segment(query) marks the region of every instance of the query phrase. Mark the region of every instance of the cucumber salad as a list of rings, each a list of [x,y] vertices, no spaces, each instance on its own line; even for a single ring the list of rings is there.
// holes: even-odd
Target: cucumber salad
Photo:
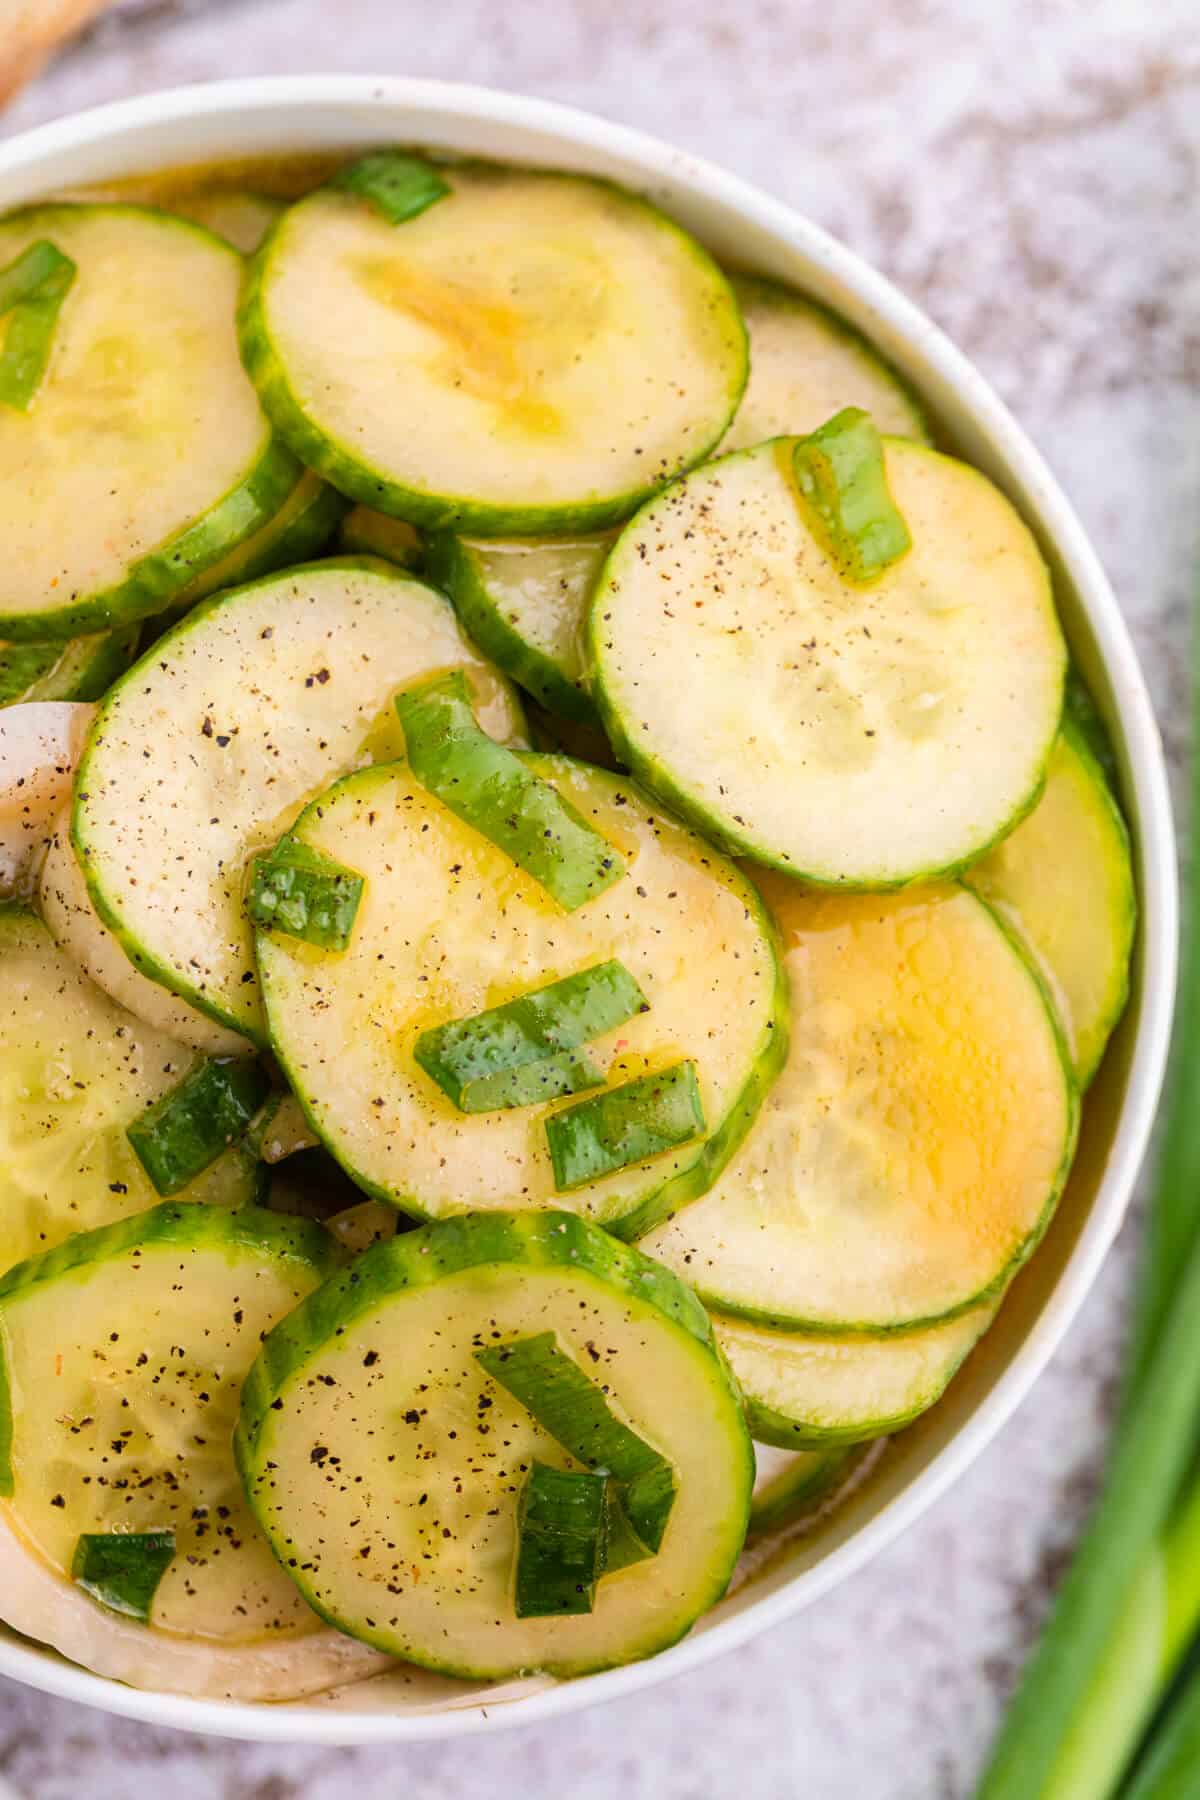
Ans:
[[[200,1697],[288,1701],[408,1665],[470,1680],[576,1676],[652,1655],[685,1635],[763,1546],[809,1529],[866,1477],[884,1441],[939,1400],[1045,1231],[1070,1171],[1084,1095],[1124,1007],[1135,924],[1133,865],[1102,729],[1067,652],[1042,551],[1009,498],[944,444],[906,384],[856,332],[797,290],[728,269],[646,199],[590,176],[380,150],[350,161],[193,172],[46,200],[0,220],[0,1031],[0,1621],[111,1679]]]

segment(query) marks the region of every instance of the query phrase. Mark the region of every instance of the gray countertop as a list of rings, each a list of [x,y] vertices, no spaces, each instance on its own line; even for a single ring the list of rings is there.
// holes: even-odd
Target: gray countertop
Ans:
[[[144,5],[96,29],[0,117],[11,132],[103,100],[175,83],[235,74],[332,70],[453,77],[553,97],[647,129],[725,164],[803,209],[893,276],[977,360],[1050,459],[1100,548],[1143,656],[1177,777],[1186,729],[1186,614],[1200,555],[1200,14],[1185,0],[690,0],[208,0]],[[481,1741],[369,1752],[222,1744],[125,1723],[0,1683],[0,1775],[26,1800],[136,1800],[167,1790],[174,1800],[394,1800],[472,1800],[520,1793],[524,1800],[701,1800],[736,1793],[740,1800],[962,1800],[1094,1489],[1112,1399],[1136,1228],[1128,1225],[1081,1317],[1029,1400],[971,1472],[905,1538],[814,1609],[713,1666],[606,1709]]]

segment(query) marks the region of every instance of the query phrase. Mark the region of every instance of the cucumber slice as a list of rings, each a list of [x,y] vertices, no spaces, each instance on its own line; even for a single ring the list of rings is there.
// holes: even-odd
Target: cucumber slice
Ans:
[[[394,1208],[374,1200],[367,1200],[339,1211],[324,1221],[326,1227],[340,1247],[351,1256],[357,1256],[377,1243],[390,1241],[403,1223]]]
[[[480,724],[498,738],[516,737],[523,726],[511,689],[464,640],[450,606],[439,594],[380,561],[345,559],[301,567],[220,596],[180,623],[112,690],[99,715],[76,786],[73,839],[95,907],[140,970],[218,1021],[258,1042],[263,1038],[251,933],[243,902],[243,874],[254,853],[273,844],[307,800],[348,767],[402,753],[403,739],[391,703],[395,690],[447,667],[468,671]]]
[[[1067,721],[1051,758],[1045,789],[1034,811],[963,879],[1008,921],[1036,962],[1055,997],[1082,1088],[1090,1082],[1127,1001],[1137,905],[1128,831],[1101,769],[1077,726]]]
[[[315,1288],[336,1263],[328,1237],[316,1226],[253,1208],[239,1213],[171,1203],[73,1240],[12,1270],[0,1285],[0,1401],[6,1426],[0,1464],[0,1517],[6,1562],[17,1546],[26,1568],[0,1584],[0,1616],[102,1674],[162,1690],[279,1699],[311,1692],[373,1666],[310,1613],[271,1555],[240,1490],[231,1444],[242,1382],[267,1330]]]
[[[781,876],[769,876],[762,887],[782,933],[792,1000],[792,1042],[788,1063],[742,1150],[709,1194],[655,1231],[641,1247],[683,1276],[714,1307],[786,1330],[871,1331],[910,1328],[970,1310],[1000,1290],[1036,1245],[1053,1211],[1073,1155],[1078,1113],[1076,1085],[1058,1025],[1040,980],[988,906],[957,884],[888,897],[811,895]]]
[[[919,1330],[878,1336],[858,1335],[828,1336],[770,1330],[727,1315],[713,1315],[714,1334],[742,1389],[749,1428],[757,1440],[790,1449],[859,1443],[899,1430],[934,1404],[995,1317],[996,1305],[988,1303],[949,1320]]]
[[[610,743],[600,728],[591,726],[550,713],[531,699],[526,708],[531,740],[535,749],[553,754],[561,753],[601,768],[617,771],[618,767]]]
[[[164,987],[140,973],[96,911],[70,840],[70,802],[53,824],[38,883],[37,908],[57,945],[106,995],[156,1031],[211,1056],[224,1057],[248,1055],[252,1047],[246,1038],[220,1025]]]
[[[406,569],[419,571],[423,566],[424,547],[422,538],[411,525],[358,504],[349,510],[342,521],[339,537],[340,548],[344,553],[375,555]]]
[[[772,280],[740,274],[730,277],[750,340],[750,375],[742,402],[721,447],[722,453],[747,448],[774,437],[811,432],[841,408],[854,405],[870,413],[881,433],[923,440],[929,436],[921,405],[899,376],[856,331],[823,306]]]
[[[0,708],[20,703],[90,701],[100,698],[132,659],[139,635],[135,627],[70,640],[22,644],[0,643]]]
[[[0,580],[0,636],[23,642],[72,637],[157,612],[200,573],[249,536],[277,511],[301,473],[295,458],[274,438],[238,359],[233,314],[243,265],[235,252],[203,230],[165,213],[125,206],[54,205],[28,209],[0,220],[0,265],[36,239],[50,238],[78,264],[78,275],[59,315],[47,375],[27,414],[0,408],[0,516],[7,552]]]
[[[291,1094],[276,1092],[269,1098],[254,1121],[247,1135],[246,1144],[261,1161],[273,1165],[301,1152],[318,1147],[318,1141],[309,1128],[299,1104]]]
[[[351,497],[421,526],[456,526],[488,535],[555,533],[596,529],[625,518],[642,497],[704,456],[724,433],[747,378],[744,327],[726,280],[701,246],[648,203],[604,181],[563,173],[465,163],[440,171],[452,192],[406,223],[392,224],[369,202],[329,185],[294,205],[273,229],[251,266],[240,314],[242,355],[270,416],[301,458]]]
[[[566,914],[527,873],[428,794],[402,764],[355,773],[313,802],[292,829],[299,841],[342,858],[366,878],[351,946],[338,958],[325,958],[274,933],[258,936],[259,971],[273,1048],[314,1128],[363,1189],[415,1213],[435,1217],[474,1208],[559,1205],[544,1123],[569,1101],[466,1114],[418,1064],[414,1048],[426,1031],[499,1006],[612,957],[621,962],[645,994],[649,1009],[588,1043],[588,1052],[613,1086],[689,1057],[695,1061],[708,1132],[680,1148],[574,1188],[568,1204],[629,1237],[705,1190],[744,1133],[785,1054],[786,1008],[770,926],[751,884],[706,844],[650,805],[633,783],[567,759],[532,756],[522,760],[616,846],[629,867],[626,877],[576,911]]]
[[[1068,671],[1065,698],[1064,718],[1073,724],[1113,789],[1119,785],[1119,773],[1114,750],[1107,726],[1078,668],[1072,665]]]
[[[755,1443],[756,1479],[752,1500],[747,1540],[750,1545],[768,1536],[798,1526],[822,1511],[859,1465],[863,1452],[853,1446],[786,1452],[776,1447]]]
[[[210,188],[181,193],[171,199],[170,210],[202,226],[244,254],[253,253],[284,209],[285,203],[273,196],[248,190]]]
[[[92,704],[60,702],[27,703],[0,710],[0,899],[16,897],[26,900],[35,888],[38,866],[50,840],[55,815],[69,794],[78,762],[96,709]]]
[[[918,445],[891,438],[885,444],[887,483],[914,542],[911,550],[867,587],[841,575],[808,530],[791,466],[795,439],[781,439],[700,469],[648,506],[619,537],[594,593],[589,620],[594,692],[619,758],[688,818],[731,847],[815,884],[885,888],[957,868],[979,856],[1034,805],[1059,725],[1066,662],[1047,572],[1031,534],[1006,499],[972,468]]]
[[[492,659],[551,712],[598,728],[599,720],[585,683],[584,628],[589,597],[614,536],[610,532],[563,540],[485,541],[437,532],[427,543],[426,568],[430,578],[450,595],[466,631]]]
[[[226,588],[242,585],[284,568],[308,562],[324,550],[346,513],[348,502],[312,472],[305,469],[280,508],[261,528],[194,580],[176,598],[161,617],[166,624],[183,615],[200,600]]]
[[[357,1638],[427,1667],[474,1678],[535,1670],[574,1675],[647,1656],[677,1640],[725,1588],[745,1534],[754,1463],[736,1390],[716,1352],[704,1311],[682,1285],[632,1250],[569,1214],[470,1215],[408,1234],[370,1250],[273,1330],[245,1384],[236,1449],[251,1503],[275,1549],[315,1609]],[[566,1454],[532,1412],[489,1377],[474,1354],[480,1345],[503,1346],[532,1332],[550,1334],[637,1436],[675,1471],[676,1493],[659,1551],[599,1580],[593,1612],[579,1616],[518,1619],[514,1601],[518,1492],[533,1461],[564,1470]],[[363,1493],[387,1492],[387,1508],[363,1507]]]
[[[125,1217],[154,1203],[157,1194],[125,1135],[128,1125],[186,1074],[193,1060],[188,1051],[113,1003],[60,952],[41,923],[25,912],[0,908],[0,1126],[0,1212],[5,1224],[0,1263],[4,1266],[63,1242],[70,1234]],[[253,1160],[231,1149],[189,1186],[184,1198],[229,1206],[245,1203],[256,1195],[259,1180]]]

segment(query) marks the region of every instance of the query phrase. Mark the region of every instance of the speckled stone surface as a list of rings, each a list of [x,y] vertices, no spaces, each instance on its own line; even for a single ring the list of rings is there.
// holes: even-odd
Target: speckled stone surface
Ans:
[[[795,203],[886,270],[939,320],[991,378],[1055,466],[1108,565],[1146,665],[1176,773],[1186,744],[1185,616],[1200,551],[1200,17],[1194,0],[689,0],[175,0],[98,27],[0,116],[0,131],[15,131],[88,104],[168,84],[234,74],[330,69],[432,75],[509,87],[591,108],[709,155]],[[640,1697],[550,1725],[465,1743],[368,1752],[233,1746],[130,1725],[0,1684],[0,1776],[25,1800],[342,1800],[483,1800],[704,1800],[733,1793],[744,1800],[962,1800],[1093,1490],[1112,1398],[1136,1228],[1131,1222],[1066,1344],[1013,1421],[963,1481],[910,1534],[815,1609],[723,1661]]]

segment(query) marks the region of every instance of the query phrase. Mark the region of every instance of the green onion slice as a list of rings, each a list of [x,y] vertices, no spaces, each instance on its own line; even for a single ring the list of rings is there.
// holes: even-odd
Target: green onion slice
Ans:
[[[887,480],[882,440],[870,416],[860,408],[845,408],[807,437],[797,440],[793,449],[793,467],[799,491],[815,532],[848,579],[859,584],[874,580],[912,547],[906,522],[895,505]]]
[[[562,1056],[618,1027],[649,1006],[637,980],[615,958],[583,969],[480,1013],[431,1028],[422,1033],[413,1048],[417,1063],[463,1111],[487,1110],[489,1105],[519,1105],[554,1096],[547,1089],[569,1073],[587,1077],[555,1088],[561,1095],[604,1081],[587,1059]],[[490,1099],[493,1094],[529,1092],[530,1100]],[[517,1080],[517,1071],[529,1071],[525,1079]]]
[[[417,216],[451,193],[451,188],[436,168],[424,158],[400,151],[382,151],[367,154],[336,174],[328,185],[360,196],[368,201],[392,224],[399,224]]]
[[[705,1132],[705,1118],[694,1062],[687,1060],[606,1090],[546,1118],[545,1130],[558,1192],[564,1192],[678,1147]]]
[[[324,949],[343,951],[348,947],[364,886],[364,878],[332,858],[287,836],[270,850],[254,859],[247,899],[247,912],[255,925],[278,931]]]
[[[155,1593],[175,1555],[175,1536],[172,1530],[145,1532],[112,1532],[79,1536],[72,1564],[72,1579],[94,1598],[109,1609],[146,1623]]]
[[[254,1060],[218,1061],[204,1059],[174,1088],[159,1098],[125,1132],[156,1190],[163,1198],[177,1193],[242,1137],[269,1093],[270,1081],[261,1066]]]
[[[18,411],[27,411],[43,379],[48,363],[59,313],[78,271],[75,262],[50,242],[43,239],[31,245],[0,272],[0,317],[8,316],[0,359],[0,403]]]
[[[534,1461],[522,1492],[519,1509],[516,1575],[516,1616],[522,1618],[584,1614],[593,1611],[597,1581],[603,1571],[603,1550],[606,1533],[606,1475],[585,1471],[563,1471]]]
[[[395,704],[404,731],[409,765],[415,778],[461,820],[485,836],[537,882],[566,910],[576,909],[623,877],[626,868],[617,850],[519,756],[488,737],[474,719],[462,670],[457,670],[397,696]]]
[[[675,1496],[675,1473],[670,1463],[613,1413],[600,1387],[559,1346],[553,1331],[478,1350],[475,1357],[488,1374],[517,1399],[559,1444],[586,1467],[612,1475],[628,1525],[649,1554],[658,1553]]]

